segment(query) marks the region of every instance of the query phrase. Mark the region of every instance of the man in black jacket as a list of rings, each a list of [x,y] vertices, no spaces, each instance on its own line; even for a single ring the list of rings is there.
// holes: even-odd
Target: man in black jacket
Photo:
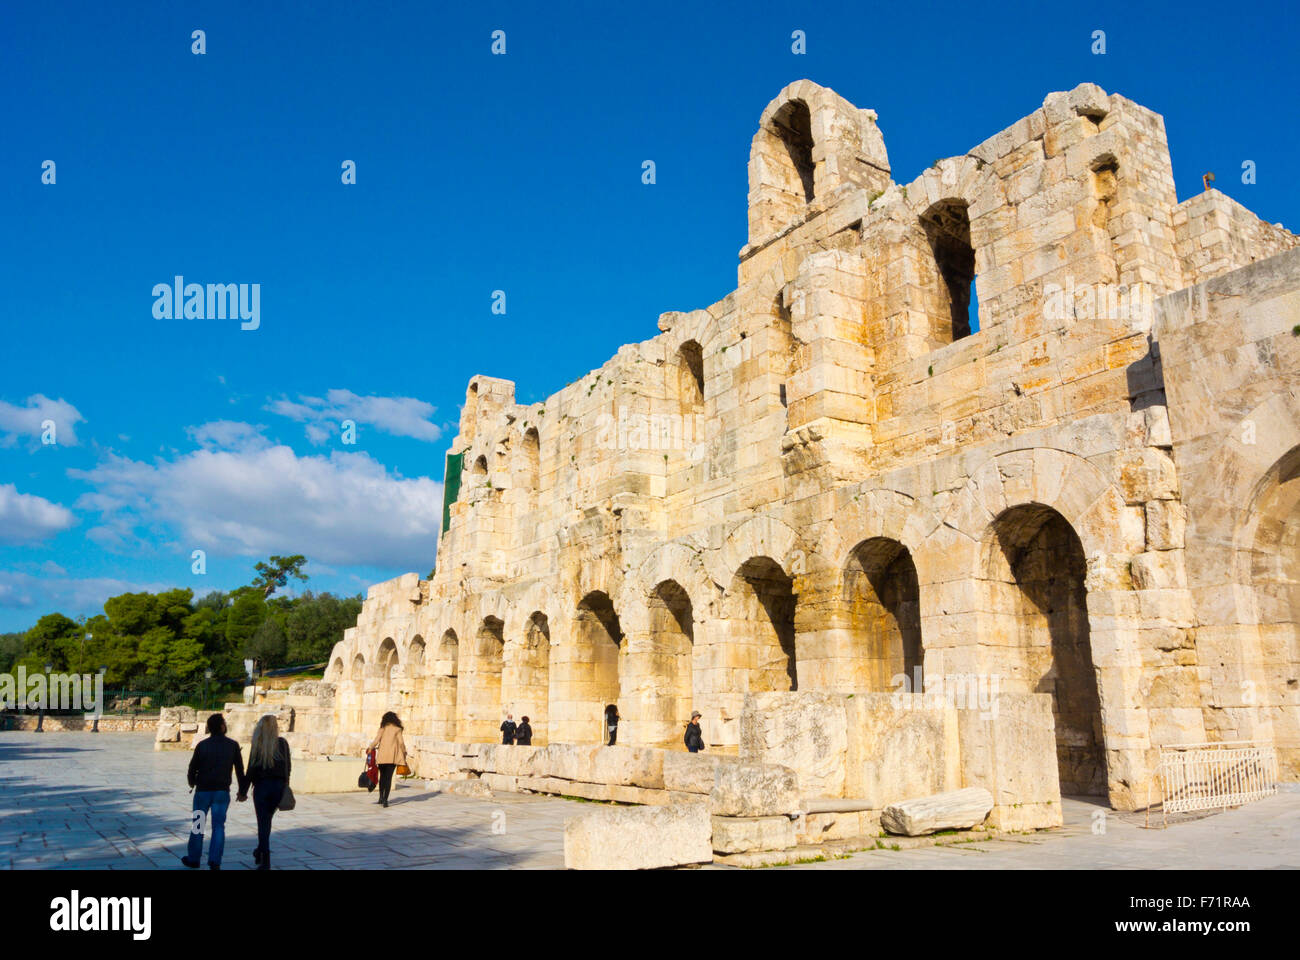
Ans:
[[[226,736],[227,727],[220,713],[209,716],[206,726],[208,736],[196,746],[188,768],[188,783],[194,789],[192,821],[187,854],[181,861],[189,868],[200,867],[203,844],[203,818],[210,812],[212,824],[212,835],[209,851],[209,867],[213,870],[220,869],[225,839],[225,823],[230,800],[230,790],[232,770],[237,778],[239,789],[237,800],[246,801],[249,783],[245,773],[241,749],[238,742]]]
[[[514,744],[517,727],[513,719],[512,714],[508,714],[506,719],[499,728],[502,734],[502,745],[508,745]]]

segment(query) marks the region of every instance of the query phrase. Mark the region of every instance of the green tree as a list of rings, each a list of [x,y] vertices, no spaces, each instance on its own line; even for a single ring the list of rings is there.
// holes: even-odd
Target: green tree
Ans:
[[[147,631],[161,624],[160,605],[157,597],[152,594],[142,592],[122,594],[108,599],[103,606],[115,632],[125,636],[142,637]]]
[[[267,617],[258,628],[245,647],[247,656],[261,661],[263,669],[273,668],[284,664],[287,645],[287,641],[284,629],[276,617]]]
[[[66,671],[69,663],[69,654],[74,642],[79,644],[82,633],[78,623],[59,613],[52,613],[41,617],[33,627],[28,630],[25,639],[25,659],[30,659],[42,668],[48,662],[55,672]]]
[[[288,639],[287,662],[296,664],[301,663],[318,662],[327,658],[334,645],[341,640],[345,629],[354,626],[361,607],[360,601],[354,598],[339,598],[329,593],[315,595],[308,593],[298,600],[285,622]]]
[[[150,674],[156,674],[166,665],[174,636],[168,628],[160,626],[148,630],[138,643],[138,658]]]
[[[190,680],[200,677],[209,664],[202,645],[199,641],[188,637],[181,637],[173,640],[168,649],[166,665],[182,680]]]
[[[261,594],[253,589],[240,593],[231,608],[227,618],[226,633],[229,648],[246,657],[248,643],[267,616],[266,604]]]
[[[0,635],[0,673],[12,672],[12,668],[26,652],[25,637],[24,633],[6,633]]]
[[[281,556],[273,554],[266,563],[258,562],[255,567],[258,576],[254,578],[252,585],[260,589],[264,598],[269,598],[276,589],[285,586],[291,577],[305,583],[308,577],[300,571],[307,561],[304,555]]]

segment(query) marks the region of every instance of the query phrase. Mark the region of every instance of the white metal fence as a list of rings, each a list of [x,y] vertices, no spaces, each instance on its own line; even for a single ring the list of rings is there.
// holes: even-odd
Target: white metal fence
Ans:
[[[1275,747],[1247,741],[1229,741],[1170,746],[1161,749],[1158,777],[1163,799],[1161,806],[1164,813],[1217,809],[1241,805],[1276,793],[1277,761]]]

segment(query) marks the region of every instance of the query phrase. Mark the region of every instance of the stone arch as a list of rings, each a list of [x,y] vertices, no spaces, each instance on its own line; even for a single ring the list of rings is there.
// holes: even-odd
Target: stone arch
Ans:
[[[795,617],[796,599],[791,578],[777,561],[766,555],[756,555],[739,564],[726,593],[723,605],[730,653],[741,666],[733,672],[736,687],[747,692],[785,691],[798,689],[797,661],[795,639]]]
[[[408,645],[407,654],[407,675],[412,678],[424,676],[424,659],[426,652],[426,645],[422,636],[418,634],[413,637]]]
[[[882,537],[873,537],[860,542],[851,551],[844,570],[844,601],[850,645],[848,663],[844,671],[851,680],[847,687],[852,690],[886,691],[900,689],[896,677],[905,677],[911,691],[924,690],[921,674],[923,651],[920,611],[920,586],[916,567],[911,552],[898,540]]]
[[[326,677],[326,682],[337,684],[342,682],[345,668],[343,660],[341,656],[336,656],[332,662]]]
[[[540,484],[540,436],[537,427],[527,427],[524,432],[521,447],[523,462],[523,482],[531,497],[531,501],[535,506]]]
[[[433,653],[433,659],[428,668],[428,674],[431,678],[430,735],[443,741],[455,741],[457,736],[458,681],[459,667],[459,640],[454,629],[448,628],[443,632]]]
[[[727,534],[721,551],[710,551],[705,558],[715,582],[730,583],[735,572],[752,557],[769,557],[790,577],[797,572],[795,568],[806,561],[806,553],[798,549],[799,537],[795,530],[783,521],[769,515],[758,515],[740,522]]]
[[[1004,680],[1002,686],[1015,692],[1050,693],[1055,723],[1058,774],[1063,795],[1107,795],[1108,782],[1099,679],[1093,656],[1086,581],[1087,567],[1082,541],[1062,513],[1041,503],[1028,502],[1009,506],[991,521],[984,541],[980,585],[986,617],[986,639],[994,645],[985,651]]]
[[[501,687],[504,653],[504,623],[499,617],[488,615],[481,620],[473,638],[470,655],[462,666],[458,684],[457,726],[458,737],[469,742],[494,742],[498,737],[498,728],[502,720]]]
[[[972,323],[970,309],[976,276],[975,250],[971,240],[971,224],[966,200],[946,199],[933,204],[920,216],[920,224],[928,242],[933,271],[938,282],[927,293],[927,310],[932,319],[931,339],[941,343],[949,343],[967,336],[978,327],[978,322]]]
[[[517,722],[526,714],[534,733],[533,745],[544,745],[548,742],[547,731],[550,680],[551,636],[549,617],[540,610],[534,610],[524,622],[520,636],[512,638],[506,645],[502,686],[505,709],[513,714]]]
[[[381,642],[377,650],[375,661],[376,676],[382,680],[386,690],[391,689],[392,678],[395,670],[399,665],[400,661],[396,644],[392,637],[385,637]]]
[[[972,473],[964,486],[952,498],[943,515],[943,524],[965,534],[973,543],[984,543],[991,522],[1010,506],[1025,503],[1039,503],[1060,513],[1082,542],[1086,557],[1091,559],[1121,553],[1125,558],[1144,549],[1144,539],[1120,525],[1118,515],[1125,502],[1122,494],[1095,465],[1076,454],[1054,448],[1038,447],[1005,452],[989,459]]]
[[[678,348],[675,367],[677,378],[676,390],[681,404],[681,413],[686,414],[695,414],[703,412],[705,401],[705,380],[702,348],[698,342],[693,339],[686,341]]]
[[[749,238],[751,245],[808,216],[811,206],[845,183],[879,192],[889,185],[889,163],[874,111],[857,108],[833,91],[807,80],[800,80],[787,86],[764,109],[751,144],[749,163]]]
[[[359,693],[363,688],[365,673],[365,658],[361,653],[357,653],[353,658],[350,679],[356,686]]]
[[[1243,646],[1243,657],[1259,665],[1254,672],[1259,689],[1255,697],[1262,721],[1266,724],[1277,750],[1281,779],[1293,781],[1300,778],[1300,444],[1280,457],[1258,481],[1236,531],[1235,580],[1248,588],[1243,593],[1244,630],[1254,634]]]
[[[621,692],[621,661],[625,650],[623,629],[610,595],[603,590],[593,589],[583,593],[566,625],[568,635],[552,648],[551,673],[550,735],[553,741],[584,743],[599,743],[604,741],[603,711],[607,704],[617,703]]]

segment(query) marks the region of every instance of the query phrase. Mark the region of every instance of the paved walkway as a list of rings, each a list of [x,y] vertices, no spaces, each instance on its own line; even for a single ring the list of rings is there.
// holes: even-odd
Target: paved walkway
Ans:
[[[185,869],[179,862],[188,842],[191,796],[185,783],[189,751],[153,751],[152,734],[26,733],[0,733],[0,868]],[[580,804],[556,798],[504,795],[490,801],[427,792],[420,781],[398,781],[387,809],[376,806],[374,793],[298,795],[296,810],[275,815],[271,844],[275,869],[452,869],[563,868],[563,822]],[[251,800],[238,804],[231,799],[222,869],[251,869],[257,829]]]
[[[1276,795],[1240,808],[1171,823],[1167,829],[1145,829],[1145,814],[1119,813],[1092,801],[1070,798],[1063,800],[1064,826],[1060,831],[1006,836],[997,840],[905,850],[871,850],[822,863],[794,864],[780,869],[981,869],[1259,869],[1300,868],[1300,793],[1289,783]],[[1100,818],[1104,817],[1104,833],[1093,831]]]
[[[152,734],[26,733],[0,733],[0,869],[178,869],[188,840],[190,799],[184,780],[189,751],[152,751]],[[296,869],[494,869],[563,868],[563,820],[588,806],[556,798],[501,794],[489,801],[427,792],[420,781],[397,782],[389,809],[378,808],[372,794],[299,795],[297,809],[277,815],[271,843],[275,868]],[[1290,784],[1288,791],[1242,808],[1154,830],[1142,829],[1142,815],[1105,812],[1105,833],[1092,831],[1102,807],[1080,800],[1066,800],[1064,830],[968,844],[901,851],[874,850],[820,863],[796,864],[783,869],[1048,869],[1300,868],[1300,793]],[[250,869],[256,830],[252,804],[231,802],[224,869]]]

